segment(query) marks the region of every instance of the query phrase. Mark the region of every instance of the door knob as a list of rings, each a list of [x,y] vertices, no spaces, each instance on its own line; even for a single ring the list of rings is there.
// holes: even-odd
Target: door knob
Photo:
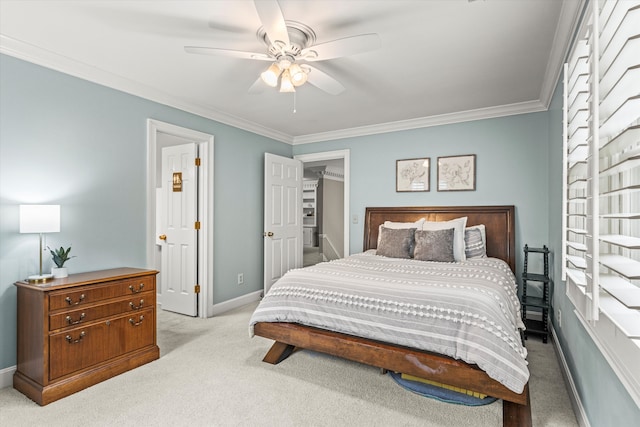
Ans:
[[[165,234],[163,234],[159,236],[159,239],[162,240],[166,241],[167,237]]]
[[[273,237],[274,233],[272,232],[266,232],[265,231],[264,236],[269,237]]]

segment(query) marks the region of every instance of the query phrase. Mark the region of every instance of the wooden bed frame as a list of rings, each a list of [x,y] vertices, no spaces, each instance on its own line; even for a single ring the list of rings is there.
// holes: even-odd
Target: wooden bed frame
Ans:
[[[287,358],[296,348],[314,350],[369,365],[479,392],[491,396],[503,399],[503,426],[528,427],[532,425],[528,383],[521,394],[517,394],[490,377],[476,366],[442,355],[292,323],[279,323],[261,322],[254,326],[254,334],[276,341],[263,359],[267,363],[276,364]],[[515,272],[515,261],[514,206],[463,206],[459,207],[393,207],[367,208],[365,213],[364,250],[376,248],[379,225],[386,220],[398,222],[412,222],[424,217],[429,221],[442,221],[467,216],[467,226],[485,224],[488,256],[504,259]]]

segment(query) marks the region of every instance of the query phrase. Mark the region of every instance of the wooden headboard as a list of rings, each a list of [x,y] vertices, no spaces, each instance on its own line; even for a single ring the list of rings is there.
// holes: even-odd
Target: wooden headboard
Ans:
[[[377,245],[379,227],[384,221],[403,222],[412,222],[424,217],[428,221],[444,221],[467,216],[467,226],[484,224],[486,228],[486,247],[488,256],[501,259],[508,263],[511,268],[515,273],[515,228],[514,205],[508,206],[477,206],[431,207],[367,207],[365,213],[363,250],[375,249]]]

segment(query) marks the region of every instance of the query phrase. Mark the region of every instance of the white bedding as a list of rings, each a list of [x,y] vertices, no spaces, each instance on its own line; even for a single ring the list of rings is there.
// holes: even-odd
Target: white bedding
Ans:
[[[516,393],[521,393],[529,377],[526,358],[526,350],[522,345],[518,329],[523,327],[515,278],[505,261],[493,258],[476,259],[453,263],[430,262],[377,256],[372,250],[342,259],[290,271],[272,286],[251,317],[250,333],[253,337],[253,325],[258,322],[291,322],[419,349],[436,352],[477,365],[490,376]]]

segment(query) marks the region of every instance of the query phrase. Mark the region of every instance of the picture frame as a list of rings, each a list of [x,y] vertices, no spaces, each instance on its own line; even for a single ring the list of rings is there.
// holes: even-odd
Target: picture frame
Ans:
[[[438,157],[437,162],[437,191],[476,191],[476,154],[469,154],[467,155],[458,155],[454,156]]]
[[[430,158],[419,158],[396,160],[396,192],[426,192],[430,191]]]

